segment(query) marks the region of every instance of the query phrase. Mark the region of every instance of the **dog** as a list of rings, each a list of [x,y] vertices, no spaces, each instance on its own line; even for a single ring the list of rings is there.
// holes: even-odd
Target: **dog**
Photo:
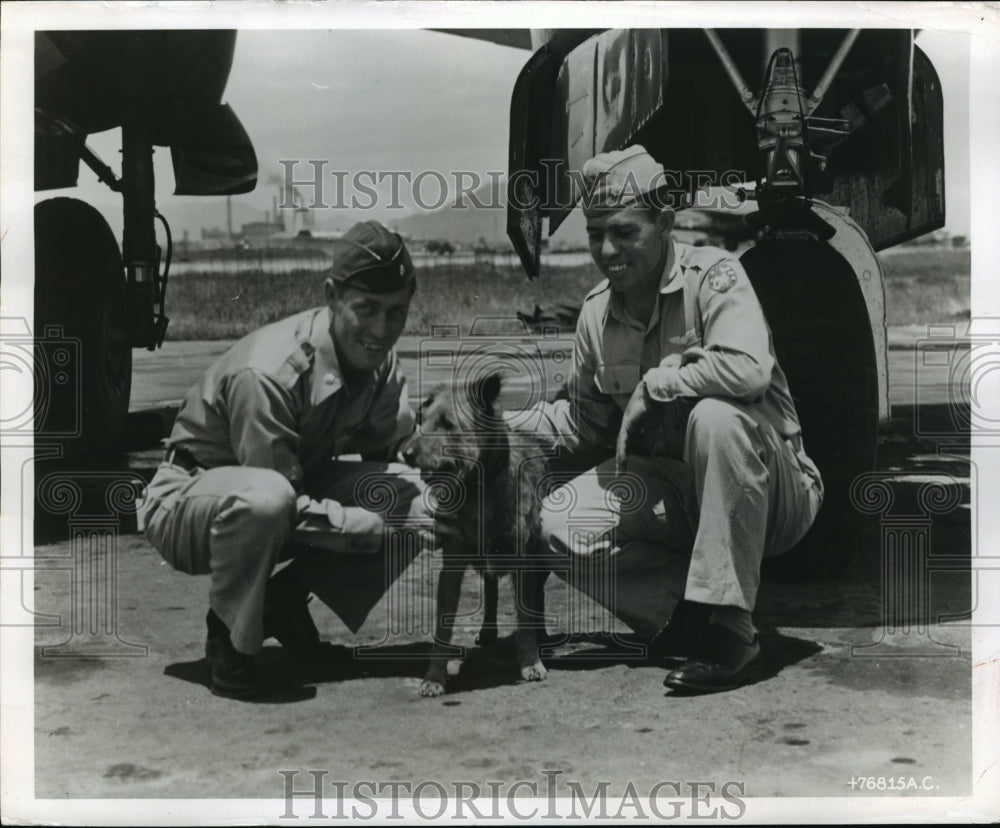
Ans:
[[[548,573],[543,563],[547,548],[541,536],[541,483],[546,471],[546,456],[540,441],[533,446],[531,438],[519,434],[514,444],[497,402],[501,387],[501,376],[495,373],[469,382],[463,390],[444,385],[435,389],[423,402],[418,414],[418,428],[401,447],[401,455],[411,465],[419,468],[433,488],[435,481],[457,488],[457,506],[437,509],[435,520],[441,527],[443,562],[437,589],[435,634],[431,662],[420,689],[420,696],[435,697],[444,694],[452,628],[465,572],[470,566],[484,576],[484,620],[477,642],[483,646],[497,643],[498,577],[512,574],[517,612],[516,650],[522,680],[543,681],[547,675],[538,653],[538,630],[544,626],[544,584]]]

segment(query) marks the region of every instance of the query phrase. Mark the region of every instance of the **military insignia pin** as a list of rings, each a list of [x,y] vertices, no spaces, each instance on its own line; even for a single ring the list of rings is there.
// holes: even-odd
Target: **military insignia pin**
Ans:
[[[737,278],[737,274],[734,268],[728,263],[724,263],[717,266],[709,273],[708,278],[709,286],[714,290],[718,292],[725,292],[735,284]]]

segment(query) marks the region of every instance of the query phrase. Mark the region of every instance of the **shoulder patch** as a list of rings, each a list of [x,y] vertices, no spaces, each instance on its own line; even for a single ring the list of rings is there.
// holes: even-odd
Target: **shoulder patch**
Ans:
[[[718,292],[724,292],[731,288],[737,281],[737,271],[729,261],[722,261],[712,267],[707,274],[707,280],[710,288]]]

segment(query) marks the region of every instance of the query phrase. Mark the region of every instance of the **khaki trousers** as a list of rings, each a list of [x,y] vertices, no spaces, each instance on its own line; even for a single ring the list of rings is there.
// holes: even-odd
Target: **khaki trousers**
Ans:
[[[345,505],[358,505],[382,513],[391,528],[382,549],[392,554],[358,553],[351,536],[332,531],[325,518],[298,519],[295,491],[285,477],[272,470],[248,467],[221,467],[191,472],[171,464],[162,463],[146,491],[144,502],[145,533],[148,540],[172,567],[187,574],[210,574],[209,605],[229,627],[235,648],[250,655],[260,650],[263,639],[262,618],[267,582],[278,562],[291,558],[295,577],[356,631],[386,590],[423,547],[414,541],[417,531],[425,532],[428,522],[421,494],[425,488],[417,471],[398,464],[335,461],[326,478],[309,488],[313,499],[331,498]],[[393,545],[388,538],[408,534],[411,542]]]
[[[821,505],[823,489],[818,472],[797,441],[784,440],[752,404],[707,397],[692,407],[684,439],[683,459],[629,456],[626,475],[616,479],[612,458],[556,489],[543,504],[543,530],[554,554],[562,560],[567,580],[587,592],[617,615],[641,634],[655,634],[667,623],[679,598],[714,605],[730,605],[752,610],[756,600],[763,556],[785,553],[806,533]],[[592,571],[600,560],[613,575],[614,589],[599,583],[599,592],[587,585],[594,582]]]

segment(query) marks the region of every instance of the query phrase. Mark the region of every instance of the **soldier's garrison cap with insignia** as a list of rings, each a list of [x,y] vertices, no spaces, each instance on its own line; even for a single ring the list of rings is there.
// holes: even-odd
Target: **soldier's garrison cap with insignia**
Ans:
[[[598,154],[583,164],[582,173],[584,189],[582,200],[584,214],[588,216],[615,211],[643,201],[655,193],[658,197],[653,200],[656,206],[664,207],[669,206],[666,199],[660,199],[667,184],[666,175],[662,167],[642,146],[637,144],[622,150]]]
[[[413,264],[402,238],[376,221],[364,221],[354,225],[334,243],[333,258],[330,274],[339,287],[350,287],[378,294],[391,293],[413,285],[415,281]]]

